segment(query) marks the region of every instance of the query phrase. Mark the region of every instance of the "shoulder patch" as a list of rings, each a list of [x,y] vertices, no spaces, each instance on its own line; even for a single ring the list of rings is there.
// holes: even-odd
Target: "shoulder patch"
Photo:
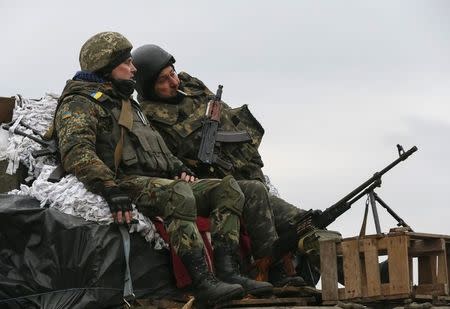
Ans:
[[[91,93],[91,97],[92,97],[97,100],[99,100],[103,95],[103,93],[99,91],[95,92],[93,92]]]

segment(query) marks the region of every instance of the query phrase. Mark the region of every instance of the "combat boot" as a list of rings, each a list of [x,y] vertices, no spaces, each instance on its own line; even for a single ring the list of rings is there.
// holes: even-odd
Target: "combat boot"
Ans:
[[[224,241],[214,242],[214,263],[217,277],[221,280],[228,283],[240,284],[244,289],[246,293],[256,296],[271,294],[273,291],[273,286],[268,282],[254,280],[240,274],[239,251],[238,245],[229,244]]]
[[[287,254],[280,260],[271,264],[269,268],[268,275],[269,282],[270,282],[276,287],[292,286],[297,287],[305,286],[307,284],[302,277],[296,274],[293,263],[291,254]]]
[[[238,284],[231,284],[219,281],[209,269],[206,263],[205,257],[203,249],[194,249],[180,256],[183,263],[191,276],[194,295],[197,302],[205,304],[212,305],[226,301],[236,299],[240,299],[245,295],[243,287]]]

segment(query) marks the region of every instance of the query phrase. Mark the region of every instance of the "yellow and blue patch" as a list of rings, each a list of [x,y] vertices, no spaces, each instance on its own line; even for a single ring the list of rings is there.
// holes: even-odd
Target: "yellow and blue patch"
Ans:
[[[103,94],[104,93],[97,91],[99,92],[95,92],[91,93],[91,97],[92,97],[97,100],[101,99],[100,98]]]

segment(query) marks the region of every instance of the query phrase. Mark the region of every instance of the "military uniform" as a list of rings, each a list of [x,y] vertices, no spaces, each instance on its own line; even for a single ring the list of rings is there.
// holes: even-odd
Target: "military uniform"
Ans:
[[[196,301],[210,305],[242,297],[246,294],[258,295],[272,292],[273,286],[267,282],[258,282],[241,275],[235,263],[238,252],[239,227],[244,197],[236,181],[231,175],[222,179],[205,179],[191,183],[184,180],[191,180],[192,172],[171,153],[160,135],[151,125],[143,114],[138,103],[131,99],[135,84],[133,79],[136,69],[131,60],[131,43],[118,32],[100,32],[85,42],[80,51],[80,71],[67,83],[58,103],[55,116],[54,125],[63,167],[66,171],[75,175],[90,190],[103,196],[106,200],[115,219],[119,224],[125,216],[125,221],[130,222],[131,201],[144,215],[162,217],[167,225],[170,243],[189,273]],[[211,217],[211,232],[214,248],[216,277],[208,267],[205,259],[203,243],[195,222],[197,214]],[[178,176],[185,179],[171,180]]]
[[[223,239],[234,243],[238,242],[239,221],[244,201],[244,197],[235,180],[231,177],[223,179],[204,179],[191,184],[172,180],[181,170],[184,164],[170,152],[160,135],[148,122],[142,114],[137,102],[123,100],[110,83],[103,83],[69,80],[60,99],[55,118],[55,125],[63,167],[67,172],[72,173],[91,191],[101,193],[103,187],[115,185],[128,194],[141,212],[149,217],[158,216],[169,220],[168,231],[173,248],[180,254],[192,248],[204,246],[195,224],[197,214],[208,216],[210,213],[212,220],[212,237],[218,239]],[[130,110],[133,119],[128,125],[122,122],[125,106]],[[122,154],[117,165],[115,154],[117,144],[122,144]]]
[[[184,94],[174,102],[165,102],[154,100],[147,100],[141,101],[143,111],[163,137],[171,151],[187,165],[200,177],[214,177],[221,178],[231,174],[235,177],[245,196],[245,204],[243,212],[244,221],[249,231],[252,241],[253,254],[258,258],[270,254],[271,245],[285,229],[289,227],[289,219],[303,211],[278,197],[268,193],[264,187],[265,179],[262,171],[263,163],[258,148],[265,130],[253,116],[246,105],[233,109],[224,103],[222,109],[220,126],[221,130],[234,132],[245,131],[249,133],[251,141],[243,143],[220,143],[216,150],[219,160],[211,166],[203,165],[196,159],[201,139],[201,129],[208,101],[213,93],[198,79],[183,72],[178,75],[180,82],[180,89]],[[275,225],[276,229],[271,228]]]

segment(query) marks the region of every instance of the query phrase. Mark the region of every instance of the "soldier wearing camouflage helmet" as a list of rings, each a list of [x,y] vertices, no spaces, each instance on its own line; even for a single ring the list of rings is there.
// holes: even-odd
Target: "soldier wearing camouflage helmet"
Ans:
[[[202,123],[208,102],[213,94],[200,80],[184,72],[177,74],[174,67],[175,59],[172,55],[157,45],[148,44],[140,47],[132,52],[134,62],[138,70],[136,77],[136,88],[141,105],[146,115],[164,138],[170,150],[200,177],[223,177],[233,174],[245,195],[245,203],[243,211],[243,219],[251,239],[252,251],[261,278],[268,278],[271,283],[277,286],[288,284],[299,285],[304,283],[301,277],[293,275],[292,267],[285,268],[282,266],[292,264],[290,254],[283,256],[284,263],[271,261],[272,246],[279,236],[291,229],[290,219],[304,211],[276,196],[268,193],[265,184],[265,178],[262,171],[263,163],[258,148],[264,133],[264,129],[251,113],[246,105],[238,108],[231,108],[223,102],[220,123],[220,129],[224,131],[247,131],[251,137],[251,142],[217,142],[216,155],[218,159],[211,165],[202,164],[197,158],[201,139]],[[317,278],[317,272],[313,279],[310,275],[308,282],[313,283]]]
[[[239,219],[244,201],[243,194],[232,176],[222,179],[211,179],[197,180],[189,169],[171,153],[159,134],[148,122],[137,103],[131,97],[134,87],[133,77],[136,72],[130,53],[132,45],[124,36],[115,32],[101,32],[92,37],[81,47],[80,58],[81,70],[67,83],[59,100],[54,122],[63,168],[73,174],[91,191],[105,198],[117,223],[121,224],[123,219],[130,224],[132,203],[145,215],[152,217],[159,216],[165,220],[171,245],[186,266],[193,281],[194,293],[199,300],[211,303],[242,297],[245,292],[256,294],[273,290],[270,284],[263,284],[235,274],[235,282],[226,283],[218,280],[208,269],[204,255],[204,245],[195,223],[197,214],[211,217],[213,241],[233,244],[238,242],[239,232]]]

